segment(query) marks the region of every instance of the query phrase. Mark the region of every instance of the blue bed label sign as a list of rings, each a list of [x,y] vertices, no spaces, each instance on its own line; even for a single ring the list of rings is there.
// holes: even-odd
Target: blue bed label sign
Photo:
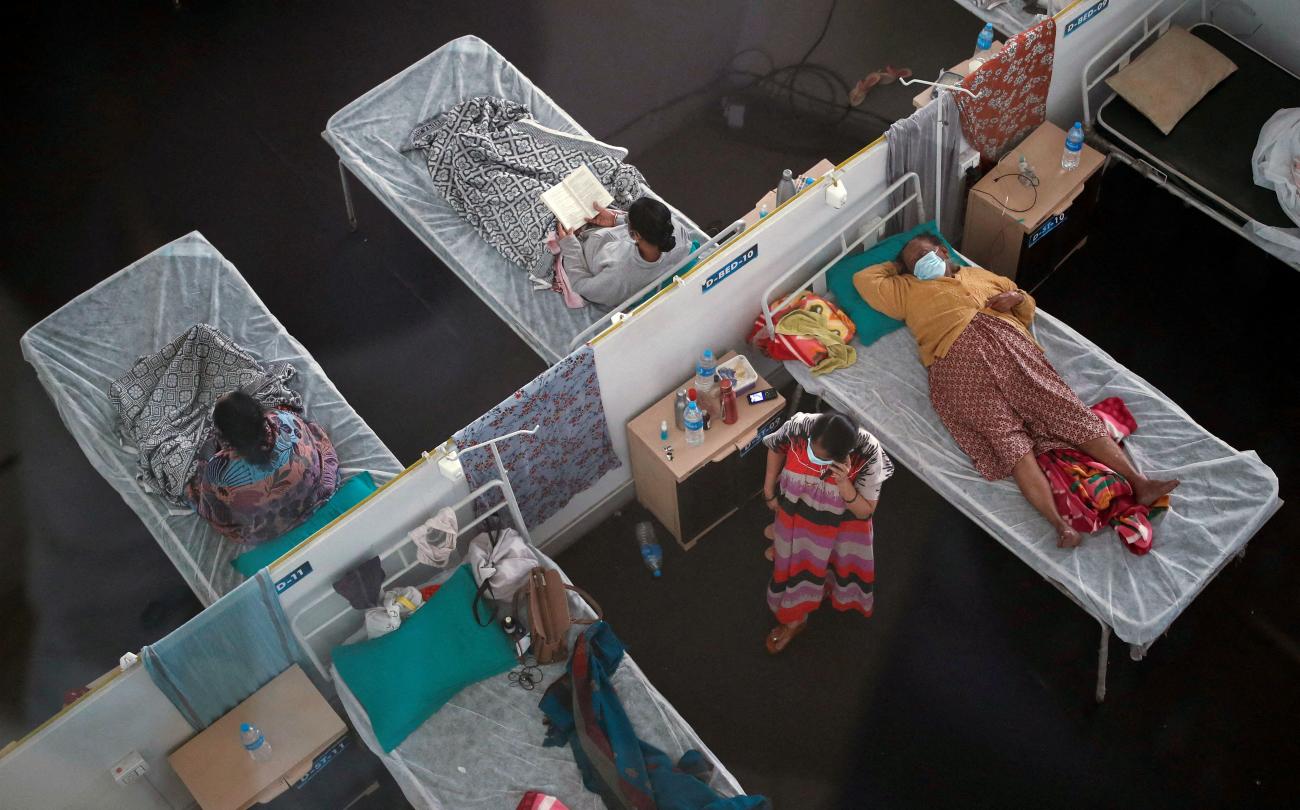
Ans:
[[[304,562],[301,566],[275,582],[275,590],[277,594],[282,593],[304,578],[312,572],[312,566],[310,562]]]
[[[706,293],[719,283],[740,269],[758,255],[758,244],[754,245],[705,279],[702,284],[702,292]]]
[[[294,787],[300,789],[320,772],[331,761],[346,749],[349,737],[345,735],[326,751],[316,757],[310,769],[300,780],[295,783]]]
[[[1089,22],[1107,8],[1110,0],[1099,0],[1084,11],[1078,16],[1066,24],[1063,36],[1068,36],[1080,27]]]
[[[1040,240],[1066,220],[1066,213],[1063,211],[1050,217],[1030,236],[1027,247],[1033,247]]]

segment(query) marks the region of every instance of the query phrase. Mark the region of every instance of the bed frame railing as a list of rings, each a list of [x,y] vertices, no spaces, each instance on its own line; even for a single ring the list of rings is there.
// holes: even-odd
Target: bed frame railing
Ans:
[[[1085,65],[1080,78],[1084,126],[1089,131],[1093,128],[1094,112],[1090,98],[1091,91],[1115,71],[1129,64],[1135,51],[1144,46],[1147,42],[1165,33],[1174,17],[1183,12],[1189,4],[1196,3],[1200,6],[1202,20],[1207,19],[1209,11],[1209,0],[1183,0],[1156,22],[1152,22],[1168,0],[1156,0],[1148,10],[1113,38],[1102,45],[1094,56]],[[1142,35],[1121,52],[1095,77],[1091,78],[1095,65],[1140,27]]]
[[[596,334],[629,318],[628,310],[658,288],[692,262],[701,262],[714,253],[723,244],[741,233],[747,227],[743,219],[739,219],[708,239],[686,258],[682,263],[628,297],[607,318],[601,318],[577,334],[568,347],[569,352],[576,350]]]
[[[322,678],[330,681],[330,673],[323,656],[312,641],[341,622],[347,622],[345,632],[335,635],[340,641],[353,633],[363,622],[363,613],[344,603],[322,621],[314,621],[316,609],[331,599],[342,602],[343,598],[331,589],[305,604],[291,620],[291,627],[304,643],[305,651]],[[516,528],[531,547],[532,541],[519,509],[516,497],[508,481],[503,479],[493,479],[450,506],[457,513],[497,489],[502,493],[502,500],[458,528],[457,543],[490,518],[504,510],[508,510]],[[404,533],[378,555],[386,573],[381,589],[388,589],[422,564],[418,560],[414,544]],[[393,562],[398,566],[394,572],[388,573]]]
[[[853,220],[844,228],[821,243],[810,255],[816,255],[837,239],[841,245],[835,256],[791,289],[794,277],[807,272],[806,266],[798,265],[775,279],[763,292],[760,303],[766,334],[774,337],[790,348],[785,336],[776,334],[773,313],[787,306],[804,290],[816,285],[835,264],[859,246],[882,231],[893,217],[906,209],[909,204],[915,203],[921,220],[926,218],[919,177],[915,172],[909,172],[893,182],[862,207],[864,217],[889,200],[894,193],[905,186],[911,186],[905,198],[850,241],[847,234],[860,226],[861,217]],[[786,288],[790,291],[778,302],[774,302],[774,296]]]

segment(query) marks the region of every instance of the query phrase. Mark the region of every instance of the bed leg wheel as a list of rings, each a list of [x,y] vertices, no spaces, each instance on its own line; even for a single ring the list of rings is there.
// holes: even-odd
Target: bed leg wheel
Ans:
[[[1144,646],[1138,645],[1130,645],[1130,659],[1137,662],[1144,659],[1146,650]]]

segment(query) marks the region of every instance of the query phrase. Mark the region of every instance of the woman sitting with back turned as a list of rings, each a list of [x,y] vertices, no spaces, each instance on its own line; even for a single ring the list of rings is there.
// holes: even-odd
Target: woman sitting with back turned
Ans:
[[[661,278],[684,263],[691,251],[690,241],[681,225],[673,219],[668,207],[654,198],[642,197],[633,202],[624,216],[602,208],[588,221],[593,227],[585,227],[576,232],[567,230],[557,222],[556,229],[565,271],[573,291],[589,302],[605,308],[615,308],[638,291]]]
[[[202,455],[196,471],[187,487],[187,495],[197,513],[228,539],[244,544],[255,544],[274,539],[298,526],[333,495],[338,485],[338,458],[330,439],[319,426],[286,409],[267,408],[243,391],[236,391],[219,398],[213,412],[218,449],[205,459]]]
[[[864,269],[854,276],[854,287],[872,307],[889,316],[904,320],[918,343],[922,363],[929,368],[930,399],[941,420],[979,473],[991,481],[1012,476],[1026,498],[1055,528],[1060,548],[1073,548],[1083,540],[1055,509],[1051,488],[1036,461],[1037,454],[1056,448],[1074,447],[1120,474],[1129,482],[1139,503],[1148,506],[1174,489],[1179,481],[1150,480],[1139,473],[1109,435],[1100,418],[1084,405],[1053,368],[1028,331],[1035,312],[1035,301],[1006,278],[977,267],[960,267],[953,263],[943,242],[931,235],[921,235],[906,243],[897,260]]]

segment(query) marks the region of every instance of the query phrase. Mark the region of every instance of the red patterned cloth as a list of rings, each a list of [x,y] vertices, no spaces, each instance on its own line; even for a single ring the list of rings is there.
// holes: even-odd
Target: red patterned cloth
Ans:
[[[984,161],[993,162],[1045,120],[1046,103],[1053,65],[1056,28],[1054,20],[1049,18],[1043,22],[1010,38],[1001,51],[962,81],[961,86],[978,95],[975,99],[963,93],[955,93],[963,133],[968,143],[979,151]]]
[[[929,366],[930,401],[945,427],[979,473],[991,481],[1009,477],[1016,462],[1032,451],[1036,455],[1055,448],[1074,447],[1107,434],[1103,421],[1070,389],[1026,332],[1009,323],[981,312],[976,314],[944,356]]]
[[[1072,448],[1057,448],[1038,455],[1036,460],[1049,482],[1057,510],[1075,530],[1090,535],[1109,523],[1130,552],[1140,555],[1146,554],[1152,546],[1154,531],[1150,519],[1168,508],[1168,495],[1149,507],[1136,503],[1129,482],[1107,466]],[[1112,439],[1119,443],[1136,429],[1137,424],[1121,398],[1112,397],[1095,404],[1092,409],[1104,422]]]

